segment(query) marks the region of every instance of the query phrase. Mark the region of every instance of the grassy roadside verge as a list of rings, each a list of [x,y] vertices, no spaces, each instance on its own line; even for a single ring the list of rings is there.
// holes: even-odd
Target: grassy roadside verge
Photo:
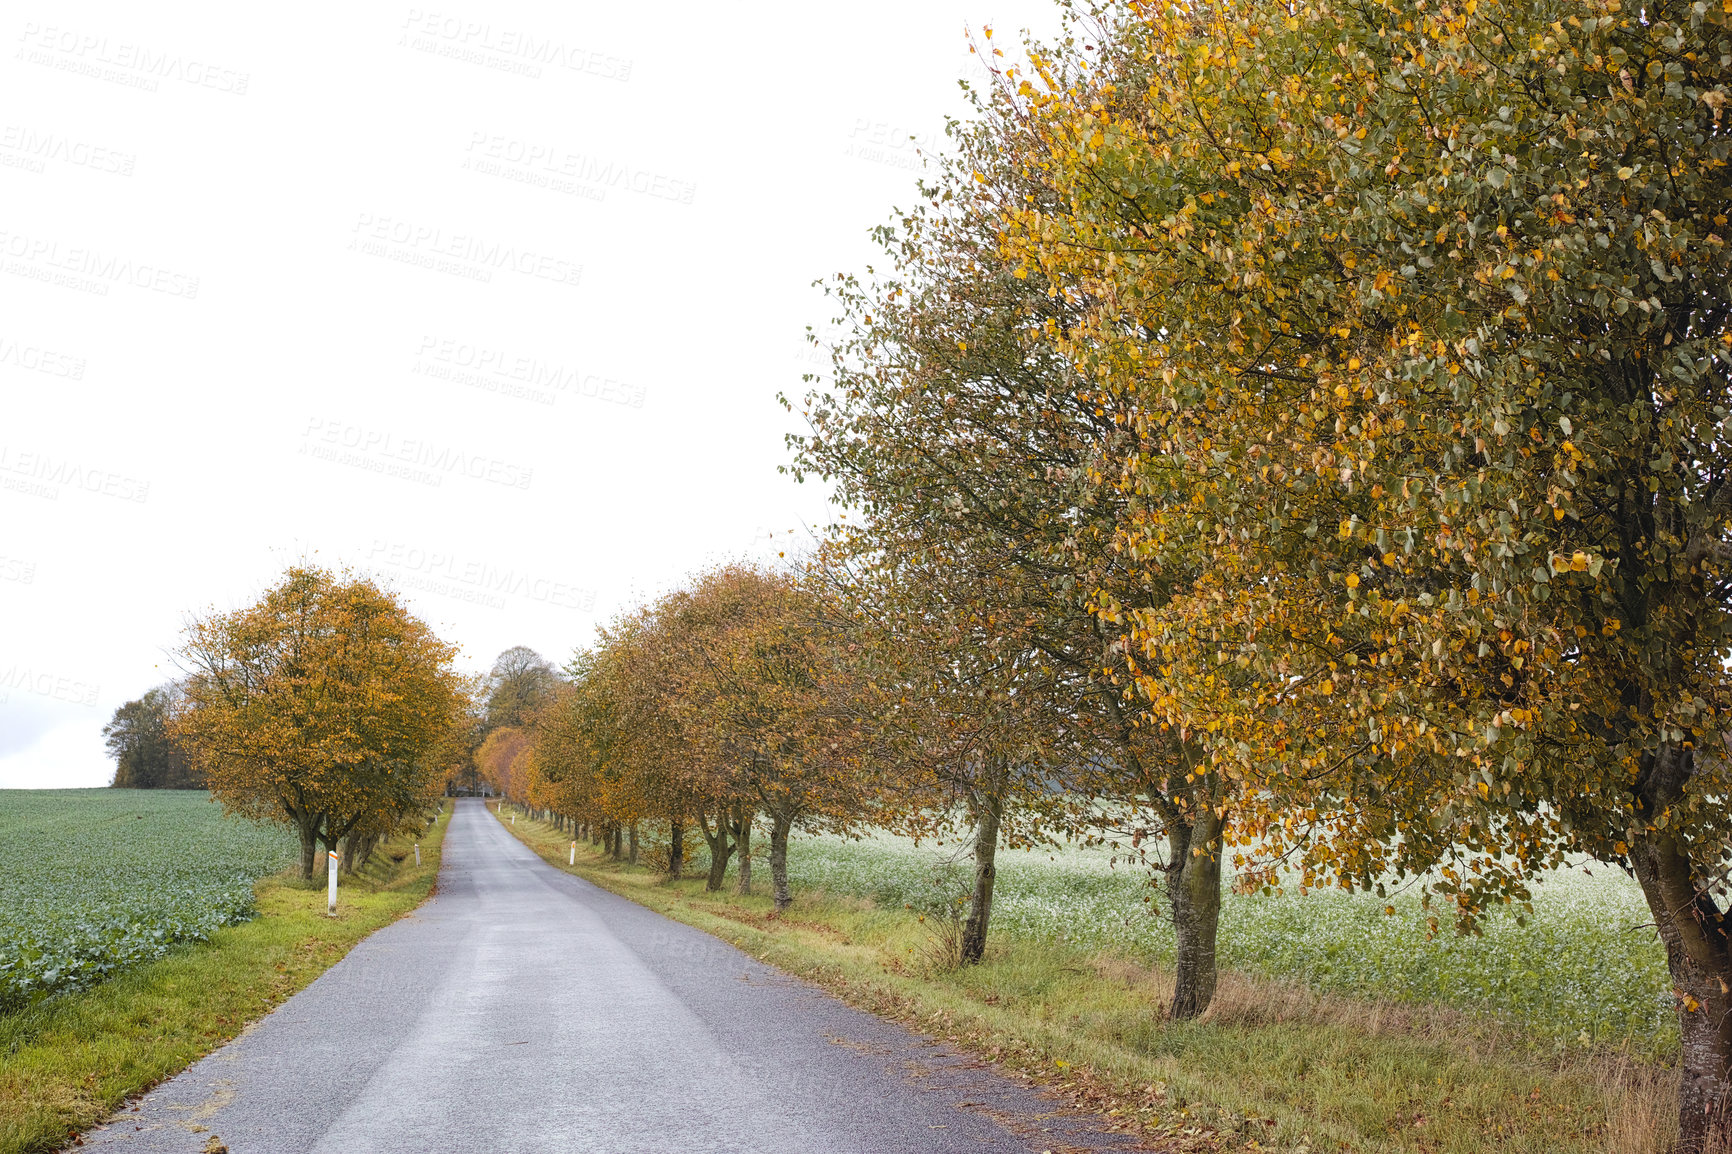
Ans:
[[[51,999],[34,1008],[0,1018],[0,1154],[30,1154],[57,1149],[103,1119],[125,1099],[174,1074],[235,1037],[245,1027],[306,986],[367,935],[418,907],[434,889],[450,807],[422,840],[422,865],[416,867],[409,841],[387,843],[354,879],[343,878],[336,918],[327,917],[324,878],[311,885],[280,875],[257,882],[257,917],[81,993]]]
[[[992,950],[983,966],[947,972],[931,963],[937,936],[911,913],[854,899],[800,892],[789,915],[777,917],[767,895],[704,894],[701,879],[672,884],[646,868],[621,865],[580,844],[576,867],[567,866],[568,838],[555,828],[520,814],[511,831],[553,865],[730,942],[788,972],[819,983],[851,1003],[948,1041],[1141,1133],[1160,1150],[1408,1151],[1447,1154],[1487,1151],[1582,1151],[1647,1154],[1667,1148],[1673,1073],[1618,1054],[1563,1051],[1461,1012],[1318,995],[1284,984],[1225,974],[1215,1005],[1201,1022],[1170,1023],[1162,1008],[1171,988],[1169,975],[1120,958],[1025,940]]]

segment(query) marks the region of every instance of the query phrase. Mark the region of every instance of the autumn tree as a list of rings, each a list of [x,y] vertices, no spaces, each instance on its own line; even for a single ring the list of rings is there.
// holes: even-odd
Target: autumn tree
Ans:
[[[846,567],[833,562],[827,574],[836,596],[855,618],[854,630],[867,654],[859,663],[869,680],[864,699],[871,725],[860,757],[875,780],[870,800],[872,824],[916,838],[963,839],[970,847],[972,874],[961,933],[961,962],[972,965],[983,957],[990,924],[1000,845],[1034,845],[1052,825],[1062,762],[1054,759],[1052,738],[1064,732],[1050,726],[1040,693],[1032,691],[1040,675],[1017,631],[1003,629],[981,609],[976,573],[948,548],[894,564],[884,555],[862,555],[862,541],[845,545]]]
[[[1003,734],[1002,749],[961,741],[943,774],[976,819],[976,875],[966,951],[972,961],[983,946],[994,869],[993,837],[1009,799],[1019,794],[1053,825],[1089,836],[1112,831],[1165,838],[1164,871],[1180,961],[1172,1012],[1181,1018],[1201,1013],[1212,998],[1228,786],[1175,731],[1148,715],[1127,650],[1128,621],[1096,612],[1102,593],[1147,605],[1189,580],[1189,564],[1146,565],[1116,549],[1131,501],[1158,501],[1158,487],[1134,495],[1099,483],[1135,451],[1134,398],[1097,389],[1062,342],[1087,312],[1087,296],[1064,293],[999,243],[1007,212],[1053,201],[1053,192],[1023,170],[1033,143],[1013,101],[993,90],[977,101],[974,121],[952,127],[954,151],[915,208],[878,232],[889,270],[866,278],[840,277],[829,289],[841,312],[831,383],[808,393],[801,408],[810,432],[790,438],[796,477],[813,472],[832,482],[845,514],[833,531],[871,578],[874,616],[913,650],[945,655],[921,679],[947,736]],[[1007,715],[990,722],[971,700],[1007,702]]]
[[[682,667],[688,659],[678,617],[669,610],[682,597],[678,590],[625,616],[607,635],[600,665],[606,672],[609,747],[604,752],[612,771],[631,783],[631,795],[642,804],[642,814],[660,817],[668,824],[668,872],[674,879],[684,874],[686,838],[694,826],[703,827],[705,812],[716,807],[713,791],[714,767],[699,757],[690,711],[680,707],[678,696]]]
[[[117,764],[112,787],[138,789],[203,789],[204,781],[195,770],[189,757],[172,735],[169,728],[178,686],[170,683],[150,689],[140,698],[120,705],[102,732],[108,751]]]
[[[434,755],[441,767],[442,791],[454,795],[461,789],[479,793],[481,789],[480,770],[475,758],[487,735],[485,719],[485,680],[477,675],[463,678],[463,709],[453,722]]]
[[[680,731],[682,753],[690,768],[695,822],[709,852],[710,866],[706,889],[719,890],[729,861],[739,854],[738,882],[742,892],[749,892],[752,881],[751,837],[761,801],[752,783],[763,754],[762,716],[758,715],[750,671],[739,666],[741,634],[751,626],[761,593],[747,571],[737,566],[726,566],[706,573],[660,600],[656,609],[666,660],[659,671],[670,713]]]
[[[813,583],[795,575],[736,563],[702,575],[693,585],[681,620],[689,626],[699,623],[681,693],[692,702],[703,702],[692,717],[720,755],[721,787],[737,797],[729,831],[740,856],[740,887],[749,891],[752,815],[761,812],[769,821],[772,892],[778,910],[792,902],[787,873],[789,838],[795,827],[847,829],[860,820],[872,792],[863,758],[870,726],[856,642],[846,614]]]
[[[467,764],[460,756],[453,759],[453,767],[459,774],[466,769],[478,779],[470,786],[477,789],[482,780],[501,795],[520,804],[528,804],[532,778],[528,755],[532,742],[532,732],[543,711],[550,705],[563,683],[556,668],[528,646],[516,646],[502,652],[472,691],[478,707],[469,725],[470,750]]]
[[[751,782],[769,819],[772,896],[778,911],[793,904],[787,869],[790,836],[796,828],[848,834],[867,822],[885,787],[874,773],[873,752],[882,747],[875,711],[880,696],[872,682],[875,671],[856,622],[827,586],[810,572],[766,575],[767,606],[747,638],[752,671],[769,701],[768,738]]]
[[[451,665],[455,650],[370,578],[295,565],[253,605],[233,612],[208,614],[189,621],[179,656],[188,673],[171,728],[227,810],[291,825],[300,837],[302,877],[311,877],[318,842],[334,850],[344,836],[358,830],[387,830],[423,807],[439,787],[440,767],[431,755],[463,711],[462,684]]]
[[[1031,75],[1006,78],[1034,140],[1023,169],[1055,195],[1004,214],[1004,251],[1087,311],[1062,345],[1104,392],[1134,402],[1138,447],[1107,480],[1128,493],[1159,486],[1184,498],[1137,509],[1122,543],[1150,564],[1208,561],[1192,591],[1160,602],[1102,593],[1102,611],[1133,622],[1151,705],[1203,739],[1210,765],[1287,806],[1265,812],[1263,852],[1297,846],[1307,878],[1370,887],[1413,873],[1466,924],[1491,900],[1526,897],[1534,873],[1580,851],[1629,869],[1647,896],[1675,982],[1683,1046],[1679,1149],[1697,1151],[1728,1129],[1732,1072],[1732,962],[1723,867],[1732,848],[1726,732],[1731,490],[1724,430],[1732,365],[1727,246],[1727,16],[1717,4],[1409,2],[1363,7],[1252,4],[1131,7],[1099,37],[1036,51]]]
[[[541,713],[529,754],[531,804],[551,809],[601,841],[612,856],[637,861],[640,821],[662,815],[645,796],[644,783],[612,702],[623,687],[612,682],[604,670],[607,658],[618,655],[592,650],[579,653],[568,668],[571,681]]]
[[[475,754],[475,762],[482,777],[501,796],[521,804],[527,802],[530,779],[527,757],[533,740],[531,731],[513,726],[492,729],[483,740]]]
[[[640,822],[667,823],[669,875],[675,879],[683,875],[685,846],[692,816],[707,797],[699,788],[701,776],[688,754],[687,732],[671,698],[673,651],[668,638],[666,616],[657,612],[657,606],[640,606],[600,628],[595,645],[579,652],[564,670],[570,684],[542,714],[530,759],[539,791],[559,812],[595,831],[616,855],[621,831],[635,847]]]
[[[541,709],[529,753],[530,804],[551,811],[563,826],[568,825],[573,833],[594,822],[593,808],[597,793],[596,782],[600,762],[596,747],[597,739],[605,739],[607,717],[592,707],[602,686],[599,678],[575,676],[559,695]]]

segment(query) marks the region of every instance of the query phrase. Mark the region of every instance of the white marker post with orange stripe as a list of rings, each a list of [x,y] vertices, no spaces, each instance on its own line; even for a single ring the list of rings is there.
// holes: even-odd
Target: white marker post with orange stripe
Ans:
[[[338,883],[338,870],[339,860],[337,851],[328,851],[328,916],[336,916]]]

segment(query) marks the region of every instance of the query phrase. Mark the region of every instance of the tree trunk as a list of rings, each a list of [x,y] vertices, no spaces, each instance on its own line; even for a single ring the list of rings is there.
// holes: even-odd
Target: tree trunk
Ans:
[[[303,880],[313,879],[317,852],[317,820],[309,813],[292,811],[300,845],[300,870]]]
[[[340,834],[333,835],[328,828],[320,831],[320,840],[327,854],[333,851],[340,851]]]
[[[1207,1009],[1214,995],[1217,980],[1216,949],[1221,897],[1221,870],[1220,821],[1205,797],[1190,822],[1169,821],[1167,831],[1169,860],[1164,870],[1176,935],[1175,989],[1170,1011],[1174,1021],[1195,1018]]]
[[[673,880],[680,880],[683,873],[683,839],[685,830],[683,820],[675,818],[670,820],[669,877]]]
[[[996,852],[1004,805],[1005,773],[1001,758],[994,757],[995,766],[983,788],[977,789],[971,799],[976,825],[973,851],[975,867],[969,910],[960,941],[960,960],[964,965],[977,964],[982,960],[990,923],[992,898],[996,877]]]
[[[362,835],[351,832],[343,840],[342,859],[341,866],[344,873],[351,875],[358,869],[362,868],[371,857],[378,841],[377,835]]]
[[[739,852],[738,891],[741,895],[751,894],[752,874],[751,837],[756,812],[736,805],[733,809],[731,826],[735,845]]]
[[[629,828],[629,842],[628,859],[629,863],[634,865],[638,863],[639,855],[639,828],[638,823],[634,821]]]
[[[705,888],[707,892],[717,892],[721,890],[728,860],[734,848],[730,840],[726,807],[719,807],[713,833],[706,813],[700,811],[699,816],[700,831],[710,852],[710,866]]]
[[[1683,799],[1684,785],[1693,774],[1693,752],[1668,745],[1645,759],[1635,790],[1638,814],[1648,828],[1630,848],[1629,861],[1655,920],[1666,953],[1678,1011],[1680,1032],[1679,1135],[1674,1154],[1698,1154],[1732,1140],[1732,936],[1728,918],[1706,892],[1706,880],[1672,826],[1658,827],[1658,820]]]
[[[792,821],[792,812],[788,810],[772,810],[772,826],[770,836],[770,862],[773,896],[775,907],[778,912],[784,911],[791,906],[792,899],[787,876],[787,850]]]
[[[707,892],[718,892],[722,889],[728,860],[734,850],[724,831],[721,838],[722,844],[719,849],[715,844],[711,844],[711,860],[705,888]]]

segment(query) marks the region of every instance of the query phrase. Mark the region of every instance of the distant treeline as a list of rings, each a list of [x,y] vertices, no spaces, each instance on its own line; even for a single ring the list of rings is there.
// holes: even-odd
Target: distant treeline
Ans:
[[[119,706],[103,731],[109,753],[116,761],[116,772],[110,786],[117,788],[146,789],[204,789],[206,782],[168,730],[169,716],[180,688],[171,682],[147,691],[143,696]]]

